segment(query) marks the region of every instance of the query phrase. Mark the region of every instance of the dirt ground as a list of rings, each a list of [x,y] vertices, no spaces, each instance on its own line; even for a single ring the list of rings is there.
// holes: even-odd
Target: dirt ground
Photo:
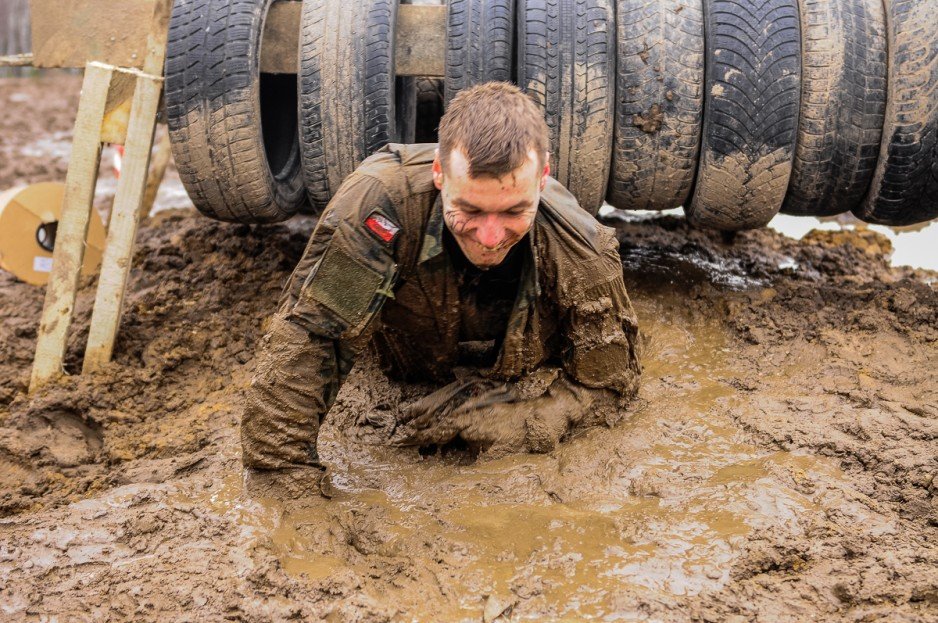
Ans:
[[[741,233],[733,239],[690,229],[677,217],[608,221],[619,229],[625,278],[648,340],[640,398],[618,426],[580,431],[554,452],[477,462],[459,452],[425,454],[383,445],[399,406],[413,399],[417,390],[391,384],[367,358],[356,367],[325,424],[320,452],[333,466],[331,501],[287,485],[244,477],[239,462],[238,426],[243,393],[253,373],[255,344],[314,223],[308,217],[266,228],[217,223],[188,210],[167,210],[154,216],[140,231],[114,362],[97,377],[72,376],[29,397],[25,393],[44,291],[0,275],[0,621],[487,621],[502,620],[707,621],[938,621],[938,272],[890,267],[882,254],[888,244],[875,234],[817,232],[798,242],[768,230]],[[52,80],[5,79],[0,89],[0,186],[65,177],[61,145],[69,136],[79,83],[74,76]],[[93,295],[90,283],[81,291],[66,365],[77,374]]]

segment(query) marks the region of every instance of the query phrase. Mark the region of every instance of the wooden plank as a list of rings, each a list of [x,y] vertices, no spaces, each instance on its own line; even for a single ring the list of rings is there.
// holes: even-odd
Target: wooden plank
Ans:
[[[155,0],[145,51],[146,55],[142,69],[144,73],[159,77],[164,74],[164,64],[168,34],[168,28],[172,4],[172,0]]]
[[[98,371],[110,360],[119,323],[140,215],[140,210],[145,188],[163,79],[142,73],[138,78],[128,128],[123,165],[114,201],[92,316],[83,367],[83,374]]]
[[[93,199],[101,149],[100,132],[110,86],[115,68],[91,62],[85,70],[82,92],[79,102],[67,175],[62,214],[58,227],[52,267],[38,332],[37,344],[30,382],[30,392],[62,375],[67,333],[72,319],[76,295],[84,254],[85,239],[93,205]]]
[[[30,0],[33,55],[35,67],[59,67],[82,68],[89,62],[96,61],[120,67],[141,68],[146,54],[146,44],[154,9],[154,0]]]
[[[446,41],[446,7],[442,5],[400,5],[399,10],[396,35],[395,55],[395,71],[398,76],[422,76],[443,77],[445,73]]]
[[[281,0],[274,3],[270,8],[265,26],[261,47],[261,71],[267,73],[297,73],[297,60],[299,43],[300,21],[302,2]]]
[[[150,26],[162,0],[70,0],[66,4],[59,0],[31,0],[33,48],[33,64],[37,67],[83,67],[91,60],[122,67],[143,68],[149,50],[160,49],[151,42]],[[401,5],[399,9],[396,48],[397,75],[443,77],[445,68],[445,5]],[[301,2],[294,0],[279,0],[272,5],[266,23],[262,44],[261,71],[268,73],[296,73]],[[154,69],[156,57],[148,73],[162,75]]]

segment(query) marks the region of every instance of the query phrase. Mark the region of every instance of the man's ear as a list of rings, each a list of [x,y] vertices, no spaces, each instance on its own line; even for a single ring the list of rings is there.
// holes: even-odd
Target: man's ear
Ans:
[[[438,147],[435,151],[435,156],[432,165],[432,172],[434,184],[438,190],[442,190],[443,180],[443,170]]]
[[[550,152],[546,152],[544,162],[545,162],[540,183],[540,190],[543,191],[546,186],[547,180],[549,176],[551,171],[550,166]]]

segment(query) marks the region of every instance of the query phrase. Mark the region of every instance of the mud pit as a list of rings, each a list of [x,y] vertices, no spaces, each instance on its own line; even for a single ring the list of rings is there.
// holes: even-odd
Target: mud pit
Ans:
[[[238,424],[242,394],[252,375],[254,345],[313,224],[308,218],[273,227],[228,226],[179,210],[161,213],[141,229],[115,362],[97,378],[70,377],[59,387],[24,396],[43,292],[0,274],[0,620],[314,620],[347,621],[448,620],[795,621],[938,621],[938,452],[938,273],[889,267],[869,238],[822,233],[800,243],[766,230],[739,234],[731,244],[714,234],[690,230],[677,217],[618,223],[626,281],[648,341],[643,388],[626,420],[614,428],[580,431],[552,454],[516,456],[477,464],[458,452],[428,455],[381,445],[397,408],[421,391],[392,385],[365,359],[352,374],[324,428],[321,454],[333,464],[333,500],[301,492],[302,482],[245,480],[239,465]],[[77,328],[66,359],[70,372],[78,371],[93,291],[88,286],[79,296]],[[58,164],[22,155],[14,176],[28,178]],[[11,80],[0,82],[0,100],[31,88]],[[40,110],[31,140],[56,131]],[[16,137],[0,139],[0,153],[10,154]],[[12,184],[7,165],[0,186]]]

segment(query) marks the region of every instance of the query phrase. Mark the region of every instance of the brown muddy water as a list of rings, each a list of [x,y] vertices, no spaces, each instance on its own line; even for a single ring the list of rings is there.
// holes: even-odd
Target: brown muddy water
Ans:
[[[730,581],[731,572],[752,530],[772,531],[786,538],[805,538],[806,524],[824,517],[826,501],[794,489],[778,472],[825,480],[828,486],[851,486],[834,461],[807,454],[768,450],[747,442],[733,418],[734,411],[752,409],[725,380],[750,373],[727,357],[731,349],[726,331],[715,322],[685,312],[682,295],[661,291],[658,296],[635,301],[649,340],[645,373],[654,383],[626,422],[611,430],[591,430],[578,435],[554,455],[527,455],[471,464],[439,458],[417,459],[396,449],[358,443],[329,426],[322,436],[322,454],[331,464],[332,500],[286,501],[252,496],[239,475],[228,476],[217,490],[178,493],[197,508],[223,515],[272,549],[286,573],[302,581],[322,581],[347,569],[368,575],[372,556],[408,559],[421,579],[365,588],[368,598],[406,610],[408,621],[469,621],[509,614],[523,597],[527,606],[511,620],[542,620],[546,613],[563,620],[634,620],[642,614],[622,602],[623,593],[652,601],[718,590]],[[330,526],[348,524],[349,532],[336,542]]]

